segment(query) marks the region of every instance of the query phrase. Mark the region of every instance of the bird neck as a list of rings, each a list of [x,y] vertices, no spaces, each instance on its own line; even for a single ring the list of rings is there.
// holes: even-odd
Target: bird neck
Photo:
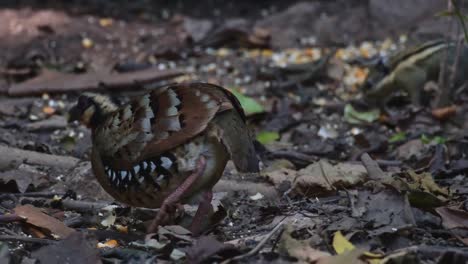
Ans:
[[[89,127],[94,130],[97,126],[101,125],[109,115],[116,111],[117,111],[118,107],[113,103],[110,103],[110,101],[102,102],[98,101],[94,101],[93,108],[93,112],[89,120]]]

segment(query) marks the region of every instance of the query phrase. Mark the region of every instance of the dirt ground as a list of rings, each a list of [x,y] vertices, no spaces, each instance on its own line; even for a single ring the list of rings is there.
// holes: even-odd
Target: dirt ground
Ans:
[[[401,5],[375,1],[160,1],[53,1],[2,1],[0,7],[0,95],[0,263],[151,263],[155,262],[228,263],[468,263],[468,122],[466,118],[468,94],[463,88],[447,107],[415,107],[405,95],[396,95],[389,103],[388,111],[369,110],[360,103],[363,97],[362,85],[368,73],[367,63],[379,55],[386,55],[425,40],[443,37],[456,32],[454,19],[434,16],[447,8],[438,1],[398,1]],[[235,91],[248,117],[248,124],[257,136],[257,149],[262,169],[260,175],[241,174],[229,163],[222,178],[214,188],[214,213],[206,223],[204,234],[195,238],[185,228],[197,207],[187,204],[173,225],[160,228],[151,239],[145,238],[146,226],[158,210],[134,208],[115,202],[99,185],[92,174],[89,155],[92,144],[90,131],[81,125],[67,123],[66,114],[83,91],[94,91],[106,94],[122,104],[149,91],[171,83],[198,81],[214,83]]]

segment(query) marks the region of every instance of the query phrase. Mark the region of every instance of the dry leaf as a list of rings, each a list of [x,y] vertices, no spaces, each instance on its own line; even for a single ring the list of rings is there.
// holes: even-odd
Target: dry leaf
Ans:
[[[119,246],[118,242],[116,241],[118,240],[109,240],[103,243],[99,242],[97,245],[97,248],[114,248]]]
[[[455,115],[457,110],[456,106],[452,105],[452,106],[445,107],[433,109],[432,112],[431,112],[434,117],[435,118],[442,121],[445,120],[446,120]]]
[[[310,246],[310,240],[297,240],[291,237],[291,234],[293,230],[289,224],[285,229],[281,236],[280,241],[278,246],[279,250],[289,255],[298,259],[300,263],[312,263],[318,260],[323,257],[327,257],[331,255],[326,252],[320,251],[315,249]]]
[[[22,205],[24,206],[19,206],[14,209],[15,213],[20,216],[26,218],[26,223],[27,223],[46,231],[48,233],[53,237],[57,239],[62,239],[67,237],[71,234],[75,232],[75,230],[66,226],[66,225],[55,218],[47,215],[37,208],[31,205]]]
[[[448,229],[459,228],[468,228],[468,212],[463,210],[458,209],[453,207],[438,207],[440,208],[436,208],[436,212],[442,217],[443,222],[443,226]]]

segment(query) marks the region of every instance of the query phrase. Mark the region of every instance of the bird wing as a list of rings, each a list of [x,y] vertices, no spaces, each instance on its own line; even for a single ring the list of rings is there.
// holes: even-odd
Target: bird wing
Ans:
[[[93,135],[95,144],[105,162],[116,168],[129,168],[136,162],[161,154],[182,144],[204,131],[209,123],[218,113],[233,109],[237,111],[241,119],[245,118],[239,103],[231,93],[223,88],[215,85],[203,83],[192,83],[188,84],[178,84],[165,87],[154,91],[123,107],[108,117],[102,125],[97,128]]]

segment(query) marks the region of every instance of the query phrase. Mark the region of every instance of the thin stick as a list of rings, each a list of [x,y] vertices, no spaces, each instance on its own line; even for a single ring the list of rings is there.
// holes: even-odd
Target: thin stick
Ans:
[[[47,245],[56,243],[56,241],[52,240],[37,238],[32,238],[19,236],[1,235],[0,237],[0,241],[22,242],[27,243],[33,243]]]
[[[222,262],[222,264],[227,264],[232,262],[233,261],[237,261],[244,258],[250,257],[258,253],[265,245],[277,231],[283,228],[284,221],[286,218],[285,216],[281,221],[281,222],[277,224],[278,225],[265,236],[258,244],[256,244],[258,245],[248,252],[244,254],[228,259]]]
[[[45,192],[34,192],[16,193],[8,193],[0,192],[0,195],[11,195],[17,197],[34,197],[47,198],[51,198],[55,196],[63,196],[67,193],[63,193]]]

